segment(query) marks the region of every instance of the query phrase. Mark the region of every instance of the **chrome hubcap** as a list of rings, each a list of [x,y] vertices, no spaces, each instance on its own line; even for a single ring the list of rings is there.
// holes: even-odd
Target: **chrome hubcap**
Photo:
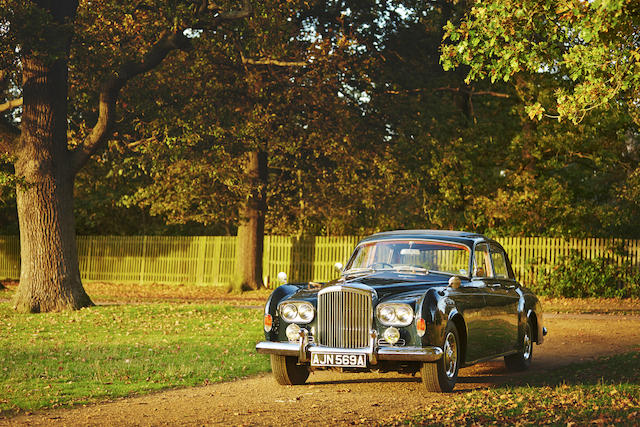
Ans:
[[[446,337],[445,340],[443,352],[443,357],[445,372],[448,378],[451,379],[455,376],[457,365],[457,344],[455,336],[453,332],[449,332]]]
[[[529,324],[527,324],[525,328],[523,343],[524,348],[523,349],[523,356],[525,360],[527,360],[531,357],[532,349],[532,345],[533,345],[531,337],[531,332]]]

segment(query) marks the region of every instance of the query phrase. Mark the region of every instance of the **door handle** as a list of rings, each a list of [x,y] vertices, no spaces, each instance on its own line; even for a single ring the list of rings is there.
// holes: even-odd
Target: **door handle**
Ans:
[[[516,286],[514,285],[509,285],[505,287],[507,288],[505,289],[511,290],[516,288]]]
[[[492,288],[497,288],[501,286],[499,283],[490,283],[488,286]]]

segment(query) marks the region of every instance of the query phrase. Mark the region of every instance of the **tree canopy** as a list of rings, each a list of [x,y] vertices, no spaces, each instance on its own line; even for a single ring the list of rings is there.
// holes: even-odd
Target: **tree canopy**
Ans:
[[[11,222],[18,211],[18,225],[2,225],[2,233],[21,232],[23,272],[16,305],[31,311],[90,305],[79,278],[75,233],[178,233],[235,234],[245,218],[247,204],[258,199],[267,205],[266,231],[285,234],[362,234],[390,228],[457,228],[497,234],[640,236],[636,218],[640,212],[639,76],[638,1],[542,1],[480,0],[471,4],[450,0],[429,2],[373,0],[211,2],[207,0],[146,0],[141,2],[29,1],[0,0],[0,90],[1,218]],[[266,176],[259,179],[246,167],[255,156],[266,159]],[[53,305],[40,304],[43,299],[59,300]],[[540,120],[545,116],[568,120]]]
[[[546,74],[556,81],[553,95],[534,99],[527,107],[528,115],[539,120],[543,115],[560,119],[566,118],[576,123],[581,121],[590,110],[625,107],[636,123],[640,123],[640,2],[633,0],[596,0],[592,1],[572,0],[525,0],[521,1],[503,0],[480,0],[473,3],[466,16],[459,22],[451,21],[447,23],[442,52],[442,64],[446,70],[462,64],[468,66],[467,82],[487,78],[507,81],[519,73]]]

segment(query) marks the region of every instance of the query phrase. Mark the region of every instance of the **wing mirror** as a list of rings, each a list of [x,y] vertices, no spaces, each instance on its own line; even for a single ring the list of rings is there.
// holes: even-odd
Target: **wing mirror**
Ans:
[[[279,272],[277,276],[278,280],[284,284],[287,283],[288,278],[286,273],[284,272]]]
[[[344,267],[342,263],[338,262],[334,264],[334,269],[339,273],[341,273]]]

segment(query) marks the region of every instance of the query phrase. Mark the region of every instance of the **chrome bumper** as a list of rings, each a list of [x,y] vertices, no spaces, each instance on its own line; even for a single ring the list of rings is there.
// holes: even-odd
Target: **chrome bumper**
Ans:
[[[379,360],[404,361],[427,362],[434,362],[438,360],[442,357],[442,349],[438,347],[407,347],[385,346],[381,347],[376,344],[377,340],[377,334],[374,330],[371,333],[370,345],[367,347],[354,349],[352,348],[336,348],[317,345],[308,342],[308,335],[307,331],[302,329],[300,339],[296,342],[273,342],[269,341],[259,342],[256,346],[256,352],[263,354],[274,354],[286,356],[297,356],[300,363],[308,362],[314,352],[348,354],[367,354],[370,365],[376,365]]]

